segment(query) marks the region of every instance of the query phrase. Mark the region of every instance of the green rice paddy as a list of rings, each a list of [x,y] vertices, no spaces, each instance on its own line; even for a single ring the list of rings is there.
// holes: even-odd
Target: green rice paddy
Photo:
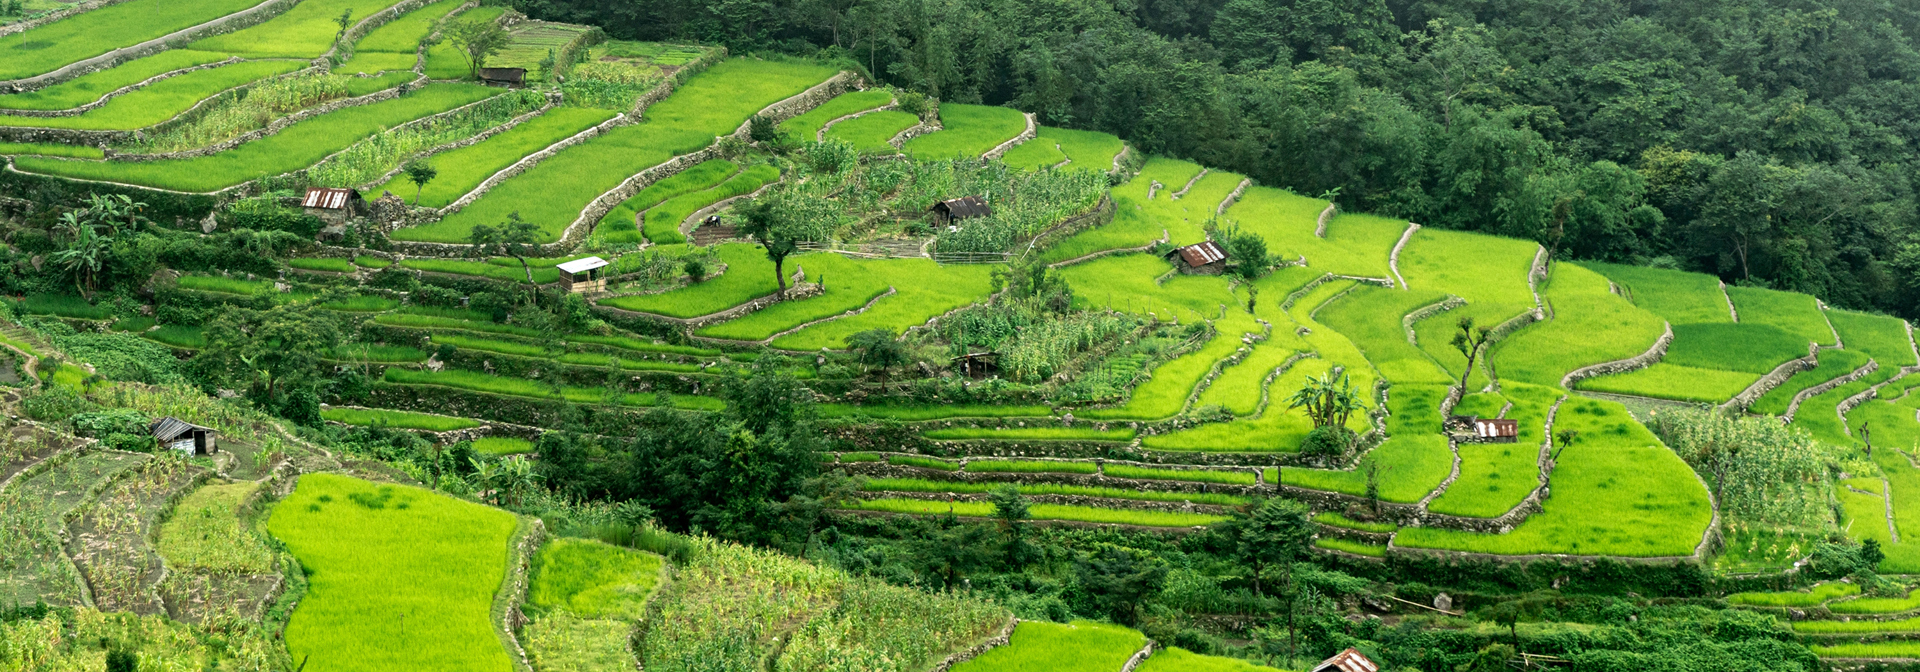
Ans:
[[[253,0],[130,0],[83,13],[36,28],[0,37],[0,80],[18,79],[47,73],[69,64],[159,37],[240,11],[259,4]]]
[[[1024,495],[1057,495],[1107,498],[1116,500],[1115,504],[1124,505],[1126,500],[1162,502],[1185,502],[1223,506],[1244,506],[1253,501],[1251,497],[1215,493],[1158,491],[1045,483],[1033,483],[1014,486]],[[865,481],[864,489],[869,492],[905,492],[969,494],[989,492],[1007,484],[987,482],[946,481],[900,478],[872,478]]]
[[[943,129],[912,139],[903,144],[902,151],[920,160],[943,160],[958,157],[977,157],[1025,131],[1026,120],[1020,111],[1003,107],[942,103],[939,108]]]
[[[849,92],[838,96],[813,109],[785,121],[778,126],[780,130],[791,135],[793,139],[803,142],[814,142],[820,129],[836,118],[884,106],[892,102],[893,96],[889,91],[877,89],[873,90]]]
[[[1813,296],[1759,288],[1729,286],[1727,291],[1739,313],[1741,324],[1768,324],[1781,328],[1802,341],[1826,345],[1835,345],[1834,333]]]
[[[1016,627],[1009,645],[992,648],[974,659],[954,666],[954,672],[1107,672],[1120,669],[1145,642],[1145,635],[1125,627],[1081,620],[1066,624],[1024,620]]]
[[[647,186],[612,209],[601,219],[596,228],[596,234],[610,242],[637,243],[642,241],[637,222],[638,214],[671,198],[716,186],[738,172],[738,164],[722,159],[713,159],[701,163]]]
[[[561,609],[583,618],[614,618],[636,621],[643,617],[646,602],[662,577],[662,557],[586,539],[560,538],[547,543],[534,558],[527,602],[529,606],[541,611]]]
[[[0,95],[0,109],[27,110],[65,110],[92,103],[109,93],[124,87],[133,85],[155,76],[189,67],[217,62],[227,58],[226,54],[189,50],[168,50],[154,55],[133,60],[111,68],[90,73],[53,85],[31,91]]]
[[[415,186],[404,174],[396,175],[384,185],[368,192],[389,191],[411,203],[426,207],[439,208],[450,204],[475,188],[488,178],[523,158],[614,117],[614,112],[589,108],[556,107],[479,143],[432,156],[424,160],[437,170],[437,176],[423,188]]]
[[[1226,520],[1226,516],[1199,514],[1045,504],[1032,504],[1029,510],[1032,520],[1043,520],[1132,525],[1146,527],[1185,527],[1204,526]],[[992,505],[985,502],[939,502],[904,499],[877,499],[860,501],[857,506],[859,510],[928,515],[951,512],[958,516],[989,517],[994,513]]]
[[[683,221],[701,209],[725,199],[748,194],[780,178],[780,169],[770,164],[759,164],[748,168],[712,188],[677,196],[647,210],[644,214],[642,230],[647,239],[659,244],[684,243],[686,238],[679,231]]]
[[[851,144],[862,154],[890,154],[899,151],[888,142],[896,135],[920,123],[920,119],[912,114],[893,110],[875,112],[836,124],[828,130],[826,138],[843,140]]]
[[[385,427],[396,429],[414,429],[440,432],[479,427],[482,423],[466,418],[402,411],[378,409],[327,408],[322,410],[321,415],[326,420],[357,426]]]
[[[306,0],[268,21],[236,31],[203,39],[191,44],[189,48],[233,54],[248,58],[277,58],[310,59],[321,56],[332,46],[339,29],[335,21],[343,12],[350,11],[356,23],[396,3],[400,0]]]
[[[0,126],[112,131],[142,129],[171,119],[216,93],[269,77],[305,68],[305,63],[293,61],[249,61],[200,70],[165,79],[143,88],[119,96],[98,107],[75,116],[39,117],[0,115]]]

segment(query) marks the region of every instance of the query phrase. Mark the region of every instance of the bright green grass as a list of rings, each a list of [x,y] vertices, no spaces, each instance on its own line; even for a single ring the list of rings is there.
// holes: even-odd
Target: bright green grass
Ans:
[[[1137,176],[1110,191],[1117,207],[1114,220],[1105,225],[1080,232],[1061,241],[1041,255],[1040,261],[1054,263],[1078,258],[1096,252],[1125,248],[1137,248],[1167,236],[1174,241],[1190,239],[1198,228],[1193,222],[1193,216],[1199,216],[1202,223],[1213,214],[1210,208],[1198,213],[1184,208],[1200,201],[1172,201],[1169,196],[1202,170],[1199,164],[1153,156],[1145,164]],[[1152,183],[1157,181],[1167,186],[1148,198]]]
[[[1752,323],[1711,323],[1707,324],[1677,324],[1673,327],[1675,338],[1662,362],[1684,366],[1761,374],[1768,373],[1785,361],[1807,356],[1807,342],[1772,325]]]
[[[54,85],[28,92],[0,95],[0,109],[47,110],[70,109],[94,102],[108,93],[158,75],[180,69],[224,60],[228,55],[216,53],[188,50],[169,50],[150,56],[127,62],[115,67],[91,73]]]
[[[385,297],[370,295],[354,295],[342,299],[319,304],[320,308],[344,312],[359,312],[363,313],[378,312],[399,308],[399,301]]]
[[[138,333],[146,331],[156,324],[156,320],[151,317],[140,316],[120,319],[112,323],[109,327],[112,331]]]
[[[1086,409],[1078,415],[1091,419],[1135,419],[1156,420],[1173,416],[1181,412],[1196,386],[1201,383],[1214,365],[1241,347],[1242,335],[1259,327],[1244,313],[1229,313],[1229,318],[1217,322],[1215,335],[1200,348],[1166,362],[1155,368],[1150,379],[1136,386],[1126,404],[1117,407]],[[1156,436],[1148,438],[1146,445],[1157,447]]]
[[[1154,480],[1167,480],[1245,485],[1254,485],[1256,481],[1255,473],[1245,470],[1232,471],[1203,469],[1163,469],[1121,464],[1107,464],[1104,468],[1104,475],[1111,477]]]
[[[1835,613],[1850,614],[1880,614],[1897,613],[1920,609],[1920,590],[1909,591],[1908,597],[1898,598],[1885,598],[1865,597],[1835,602],[1828,605],[1829,610]]]
[[[1885,367],[1901,367],[1914,365],[1916,360],[1905,322],[1899,318],[1840,310],[1828,310],[1825,314],[1839,333],[1847,349],[1859,350],[1868,354]]]
[[[964,470],[972,472],[1001,473],[1063,473],[1092,474],[1097,472],[1097,465],[1091,462],[1016,460],[992,459],[977,459],[967,462]]]
[[[1564,374],[1586,365],[1628,358],[1645,352],[1664,331],[1663,320],[1611,293],[1605,277],[1577,265],[1557,265],[1543,295],[1554,307],[1555,319],[1522,328],[1496,346],[1493,357],[1501,378],[1547,386],[1558,386]]]
[[[563,337],[568,342],[600,345],[641,352],[659,352],[697,356],[714,356],[720,354],[719,350],[689,346],[667,344],[620,336],[606,336],[582,334],[570,334]]]
[[[940,108],[941,130],[909,140],[902,147],[904,152],[921,160],[943,160],[958,157],[977,157],[1025,131],[1025,118],[1018,110],[994,106],[941,103]]]
[[[1613,282],[1626,288],[1634,304],[1655,314],[1676,325],[1707,323],[1733,323],[1726,296],[1720,290],[1720,281],[1712,275],[1675,270],[1597,262],[1578,262],[1583,266],[1604,275]]]
[[[1498,516],[1512,509],[1537,486],[1538,462],[1547,412],[1561,393],[1552,388],[1515,383],[1503,386],[1504,397],[1514,405],[1505,417],[1518,421],[1519,434],[1515,443],[1460,443],[1458,449],[1461,459],[1460,475],[1447,491],[1429,503],[1429,510],[1445,514],[1486,518]]]
[[[477,452],[492,455],[504,455],[523,454],[532,452],[534,447],[532,442],[527,440],[508,437],[484,437],[473,441],[473,449]]]
[[[1847,374],[1866,364],[1871,358],[1863,353],[1852,350],[1824,350],[1818,353],[1818,364],[1812,369],[1796,373],[1781,384],[1760,397],[1748,409],[1754,413],[1781,415],[1786,412],[1792,400],[1800,391]]]
[[[411,58],[415,53],[421,39],[429,34],[433,25],[462,4],[462,0],[441,0],[407,13],[384,24],[370,32],[354,45],[356,54],[366,52],[381,52],[402,53]]]
[[[1417,347],[1407,340],[1403,319],[1409,313],[1442,300],[1446,297],[1437,291],[1417,289],[1406,291],[1370,285],[1361,285],[1315,314],[1319,320],[1348,338],[1386,379],[1397,384],[1449,384],[1457,381]],[[1435,319],[1447,319],[1444,313]]]
[[[814,142],[820,129],[833,119],[886,105],[892,101],[892,94],[885,90],[855,91],[842,94],[811,110],[780,123],[779,129],[791,135],[793,139],[804,142]]]
[[[574,107],[555,107],[504,132],[472,145],[429,157],[425,160],[438,171],[437,177],[423,188],[417,188],[404,174],[398,175],[384,185],[368,192],[389,191],[423,207],[439,208],[450,204],[478,186],[489,177],[526,156],[614,117],[611,111]]]
[[[643,617],[646,603],[660,579],[663,564],[660,556],[587,539],[559,538],[547,543],[535,557],[527,600],[529,605],[543,611],[560,609],[585,618],[614,618],[637,622]]]
[[[1156,647],[1153,655],[1137,668],[1137,672],[1284,672],[1276,668],[1260,665],[1241,659],[1218,656],[1211,656],[1194,653],[1178,647]]]
[[[637,221],[638,214],[671,198],[716,186],[738,171],[737,164],[723,159],[710,159],[652,184],[648,186],[611,209],[598,223],[596,232],[610,242],[641,242]]]
[[[450,345],[457,348],[478,350],[519,356],[545,358],[548,354],[545,349],[537,345],[521,342],[479,338],[456,334],[436,333],[431,336],[432,343]]]
[[[7,126],[93,130],[131,130],[149,127],[177,116],[209,96],[250,82],[299,69],[306,63],[291,61],[252,61],[205,69],[162,80],[144,88],[116,97],[103,105],[75,116],[57,117],[0,116],[0,126]]]
[[[1819,584],[1806,591],[1761,592],[1747,592],[1731,594],[1726,597],[1727,603],[1739,605],[1776,607],[1809,607],[1818,605],[1835,598],[1858,595],[1860,591],[1859,585],[1835,581]]]
[[[1839,521],[1841,530],[1856,541],[1874,540],[1884,547],[1892,546],[1889,523],[1886,517],[1884,484],[1881,479],[1873,477],[1859,477],[1845,480],[1835,486],[1834,493],[1841,508]]]
[[[1322,548],[1372,557],[1386,557],[1386,545],[1369,544],[1338,537],[1322,537],[1314,540],[1315,546]]]
[[[716,246],[720,259],[728,267],[725,273],[679,289],[656,294],[614,297],[601,300],[598,304],[632,311],[687,318],[719,312],[756,298],[774,293],[778,288],[772,264],[759,246],[745,243],[729,243]],[[798,258],[789,258],[786,266],[789,272],[793,266]]]
[[[1855,634],[1889,632],[1920,632],[1920,618],[1888,621],[1865,620],[1849,621],[1797,621],[1790,623],[1795,633],[1810,634]]]
[[[388,383],[431,385],[513,396],[560,400],[589,404],[612,403],[630,406],[652,406],[657,398],[654,394],[614,393],[610,396],[605,388],[556,385],[527,379],[495,376],[469,370],[449,369],[437,372],[409,370],[390,366],[384,373],[384,378]],[[699,399],[694,397],[676,397],[676,402],[685,399]]]
[[[812,281],[828,280],[827,288],[823,294],[797,301],[784,301],[733,320],[707,326],[695,332],[701,336],[748,341],[760,341],[802,324],[858,310],[887,291],[891,277],[911,277],[916,270],[932,264],[923,259],[898,259],[864,260],[828,253],[806,255],[789,262],[789,267],[805,268],[807,277]]]
[[[295,257],[286,260],[287,265],[297,269],[343,273],[353,273],[358,269],[348,259],[335,258]]]
[[[353,261],[355,265],[366,268],[377,269],[383,269],[394,263],[383,258],[364,255],[354,257]]]
[[[1208,525],[1226,520],[1227,516],[1045,504],[1032,504],[1029,511],[1032,519],[1132,525],[1150,527],[1191,527]],[[988,517],[994,514],[992,504],[985,502],[938,502],[902,499],[862,500],[856,508],[863,510],[930,515],[947,513],[950,509],[956,516]]]
[[[32,155],[89,159],[102,159],[105,153],[99,147],[38,143],[20,143],[0,142],[0,156]]]
[[[1692,554],[1711,518],[1708,494],[1688,466],[1629,415],[1620,404],[1573,396],[1563,404],[1556,418],[1555,431],[1578,430],[1581,438],[1562,452],[1551,478],[1552,497],[1544,501],[1544,511],[1531,516],[1507,535],[1496,535],[1424,528],[1405,528],[1396,536],[1395,545],[1508,555],[1544,553],[1646,557],[1682,556]]]
[[[83,319],[108,319],[114,316],[112,305],[92,305],[80,297],[67,294],[30,294],[18,304],[21,310],[28,314],[56,316]]]
[[[524,173],[501,183],[485,196],[443,220],[425,226],[400,229],[392,236],[397,240],[460,242],[475,224],[497,224],[514,211],[542,228],[544,242],[555,241],[591,202],[632,175],[680,154],[689,153],[712,144],[716,136],[730,132],[763,107],[796,94],[834,74],[831,67],[800,61],[761,61],[736,58],[715,65],[691,78],[670,97],[649,107],[639,123],[620,127],[564,150]]]
[[[1108,133],[1041,126],[1037,131],[1037,138],[1042,141],[1051,141],[1058,144],[1059,151],[1073,162],[1067,166],[1067,170],[1092,170],[1107,171],[1112,169],[1113,160],[1124,148],[1124,144],[1118,137]]]
[[[924,437],[935,440],[987,440],[1010,441],[1113,441],[1122,442],[1131,440],[1136,434],[1136,430],[1125,428],[1101,430],[1090,427],[1034,427],[1030,428],[958,428],[936,429],[923,432]]]
[[[879,300],[863,313],[811,326],[772,341],[772,347],[790,350],[815,351],[824,348],[842,349],[846,347],[846,339],[859,332],[874,329],[885,329],[899,333],[953,310],[986,299],[993,289],[991,278],[993,267],[985,264],[957,265],[938,265],[927,258],[901,259],[902,263],[870,266],[873,272],[891,283],[897,293]]]
[[[1662,362],[1647,368],[1625,373],[1585,379],[1575,384],[1576,389],[1618,394],[1707,403],[1722,403],[1740,393],[1759,379],[1761,374],[1684,366]]]
[[[1065,625],[1038,621],[1023,621],[1016,627],[1009,644],[991,649],[971,660],[955,666],[953,672],[1111,672],[1119,669],[1145,643],[1144,635],[1128,628],[1082,620]]]
[[[481,261],[431,258],[409,258],[400,262],[402,266],[422,271],[483,277],[504,281],[526,283],[530,271],[534,284],[545,284],[555,282],[559,279],[559,271],[552,267],[532,266],[522,267],[516,262],[513,268]]]
[[[644,215],[642,227],[644,237],[658,244],[684,243],[687,239],[680,232],[680,225],[685,219],[701,209],[725,199],[750,193],[780,178],[780,169],[770,164],[760,164],[750,167],[713,188],[677,196],[647,210]]]
[[[1379,533],[1390,533],[1398,530],[1401,526],[1386,522],[1367,522],[1352,520],[1336,512],[1328,511],[1317,514],[1312,518],[1316,522],[1336,527]]]
[[[490,618],[494,595],[500,588],[507,566],[509,540],[517,524],[513,514],[408,486],[379,484],[330,473],[303,474],[295,491],[275,506],[267,527],[307,569],[310,588],[288,622],[284,637],[290,655],[311,661],[308,669],[317,672],[361,670],[513,670],[512,664]]]
[[[699,364],[672,362],[663,362],[646,359],[624,359],[599,353],[566,353],[557,358],[559,362],[577,365],[647,371],[669,371],[681,373],[695,373],[704,370]]]
[[[1000,159],[1010,167],[1024,171],[1035,171],[1051,167],[1067,160],[1066,155],[1059,149],[1056,141],[1043,138],[1036,138],[1009,149]]]
[[[255,6],[255,0],[133,0],[86,12],[33,29],[0,37],[0,80],[18,79],[46,73],[75,62],[101,55],[118,48],[130,46]]]
[[[894,136],[920,123],[920,119],[914,115],[896,110],[890,110],[872,113],[834,125],[827,132],[827,138],[847,141],[862,153],[892,154],[899,151],[888,143]]]
[[[194,192],[214,191],[266,176],[277,175],[306,167],[371,135],[402,123],[442,112],[495,95],[499,90],[481,86],[458,84],[435,84],[393,100],[348,108],[298,122],[273,135],[207,157],[134,163],[112,163],[24,157],[15,160],[18,168],[25,171]]]
[[[1729,286],[1727,291],[1739,312],[1741,323],[1769,324],[1782,328],[1801,340],[1826,345],[1834,345],[1834,333],[1819,308],[1814,297],[1803,294],[1757,288]]]
[[[233,32],[206,38],[192,44],[191,48],[234,54],[249,58],[287,58],[310,59],[320,56],[330,48],[339,29],[335,21],[345,11],[352,11],[352,20],[356,23],[398,2],[398,0],[305,0],[283,13],[263,23]]]
[[[1230,315],[1245,316],[1244,301],[1228,290],[1224,279],[1217,277],[1184,275],[1172,277],[1163,284],[1154,281],[1174,269],[1169,262],[1152,254],[1113,254],[1056,270],[1075,290],[1074,307],[1085,309],[1107,309],[1182,323],[1191,323],[1219,317],[1224,306]]]
[[[193,290],[242,295],[254,295],[273,291],[275,283],[265,280],[248,280],[217,276],[184,275],[178,279],[180,287]]]
[[[386,72],[394,72],[407,71],[407,77],[412,78],[411,70],[417,62],[417,56],[413,53],[396,53],[372,51],[357,51],[352,59],[332,69],[331,72],[347,74],[376,74]]]
[[[358,426],[375,426],[399,429],[414,429],[440,432],[471,428],[481,426],[480,422],[465,418],[402,411],[379,409],[329,408],[322,410],[322,417],[327,420]]]
[[[1264,236],[1271,254],[1285,258],[1306,257],[1308,265],[1324,272],[1371,277],[1390,277],[1388,254],[1404,232],[1404,222],[1359,215],[1339,215],[1329,224],[1327,239],[1314,237],[1318,217],[1327,205],[1326,201],[1294,194],[1285,190],[1256,186],[1249,188],[1227,212],[1227,216],[1239,222],[1243,230]]]
[[[900,466],[908,466],[945,471],[956,471],[961,468],[957,462],[937,458],[908,455],[896,455],[887,456],[888,464]]]
[[[206,336],[203,327],[183,325],[166,325],[143,333],[142,337],[174,347],[188,349],[201,349],[207,346]]]
[[[862,416],[907,421],[922,421],[957,418],[1046,417],[1052,415],[1052,410],[1046,406],[941,404],[933,405],[860,405],[827,403],[818,405],[820,417],[839,418]]]
[[[328,357],[340,361],[380,363],[405,363],[425,361],[428,357],[427,353],[410,346],[378,345],[357,343],[338,347]]]
[[[1920,658],[1920,641],[1890,640],[1889,641],[1848,643],[1829,646],[1810,643],[1807,648],[1820,657],[1858,658],[1900,658],[1905,659]]]
[[[1410,290],[1424,289],[1456,295],[1472,303],[1511,306],[1510,311],[1516,312],[1534,304],[1527,276],[1540,245],[1532,241],[1426,227],[1416,231],[1400,254],[1398,267]],[[1330,237],[1336,224],[1329,224]]]
[[[428,50],[425,72],[427,76],[435,80],[458,79],[466,78],[469,73],[469,65],[456,45],[451,44],[451,40],[443,40]],[[456,22],[496,22],[509,8],[505,6],[483,6],[458,14],[450,19],[449,24]]]

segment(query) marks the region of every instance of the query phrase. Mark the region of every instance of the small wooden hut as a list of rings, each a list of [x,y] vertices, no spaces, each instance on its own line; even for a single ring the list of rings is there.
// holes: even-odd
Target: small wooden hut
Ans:
[[[1212,240],[1177,248],[1166,254],[1167,258],[1174,263],[1181,274],[1218,275],[1224,272],[1227,258],[1225,250]]]
[[[1350,647],[1323,661],[1311,669],[1311,672],[1378,672],[1379,666],[1355,649]]]
[[[988,350],[987,352],[972,352],[956,357],[953,361],[953,366],[959,370],[961,374],[974,379],[982,379],[998,373],[997,354]]]
[[[216,448],[216,440],[217,430],[192,424],[173,417],[165,417],[150,424],[149,429],[156,442],[156,447],[163,450],[172,450],[191,455],[203,455],[212,453]]]
[[[1493,418],[1476,418],[1474,422],[1474,435],[1483,441],[1495,443],[1513,443],[1517,441],[1517,420]]]
[[[301,205],[306,214],[314,216],[332,225],[342,225],[353,217],[363,214],[366,209],[364,200],[356,190],[344,188],[329,188],[309,187],[302,199]]]
[[[992,209],[983,196],[968,196],[936,202],[930,209],[933,215],[934,226],[953,226],[956,222],[967,219],[991,215]]]
[[[500,86],[508,88],[526,88],[526,68],[479,68],[479,78],[483,84],[490,86]]]
[[[604,291],[606,281],[603,270],[610,263],[596,256],[592,256],[561,263],[556,266],[560,272],[560,284],[563,290],[572,293],[584,293]]]

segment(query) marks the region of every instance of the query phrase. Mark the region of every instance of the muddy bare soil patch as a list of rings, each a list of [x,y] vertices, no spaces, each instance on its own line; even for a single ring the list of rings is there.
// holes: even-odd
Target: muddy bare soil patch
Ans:
[[[144,615],[166,613],[155,589],[165,575],[163,562],[148,542],[153,528],[176,499],[211,473],[205,469],[168,456],[154,459],[137,472],[117,482],[69,526],[68,551],[94,595],[97,607],[105,611],[130,611]]]

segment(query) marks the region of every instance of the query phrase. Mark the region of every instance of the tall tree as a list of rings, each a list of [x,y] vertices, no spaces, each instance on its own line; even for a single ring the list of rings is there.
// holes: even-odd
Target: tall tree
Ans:
[[[429,183],[437,177],[437,170],[428,162],[423,159],[416,159],[406,163],[403,169],[408,180],[416,185],[416,198],[413,204],[417,206],[425,184]]]
[[[518,211],[508,214],[508,220],[497,226],[475,225],[469,234],[469,241],[474,247],[475,254],[483,256],[493,254],[513,257],[522,265],[528,285],[535,284],[527,257],[538,253],[540,232],[539,227],[522,219]]]
[[[459,49],[470,65],[469,77],[475,77],[487,58],[505,48],[510,41],[509,34],[494,21],[485,21],[467,20],[454,22],[447,30],[447,36]]]
[[[752,238],[761,245],[768,259],[773,262],[779,295],[784,297],[787,287],[783,261],[798,250],[801,234],[801,224],[790,210],[781,206],[781,200],[773,198],[760,198],[742,207],[742,223],[739,228],[740,232]]]

